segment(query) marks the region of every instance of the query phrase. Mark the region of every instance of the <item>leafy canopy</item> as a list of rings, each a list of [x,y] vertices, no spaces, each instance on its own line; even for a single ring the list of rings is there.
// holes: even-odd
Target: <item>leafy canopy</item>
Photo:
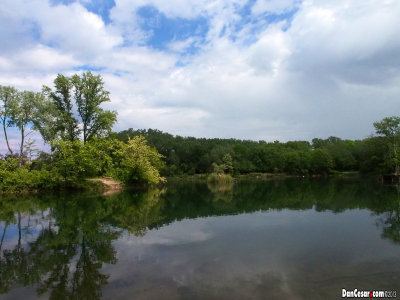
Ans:
[[[43,90],[50,103],[48,103],[42,107],[44,117],[40,123],[41,132],[45,140],[48,141],[59,139],[66,141],[73,141],[78,139],[82,135],[84,143],[95,137],[103,137],[111,132],[113,126],[117,120],[117,112],[108,110],[101,109],[101,104],[110,101],[109,92],[105,90],[103,80],[100,75],[94,75],[89,71],[84,73],[80,76],[76,74],[71,77],[67,77],[59,73],[54,82],[54,90],[44,85]]]

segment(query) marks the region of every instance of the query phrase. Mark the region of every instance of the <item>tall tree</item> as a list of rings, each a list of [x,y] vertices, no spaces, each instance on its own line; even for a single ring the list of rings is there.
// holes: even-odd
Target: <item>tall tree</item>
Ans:
[[[42,87],[44,92],[52,103],[54,104],[55,110],[53,109],[52,111],[54,118],[53,130],[52,131],[54,136],[50,139],[60,138],[64,140],[72,141],[78,139],[80,132],[78,125],[78,121],[74,118],[73,111],[73,104],[72,100],[73,92],[73,85],[71,79],[59,73],[54,82],[54,91],[50,88],[46,86]],[[47,105],[46,110],[49,114],[49,108]]]
[[[110,101],[109,96],[109,92],[104,89],[104,83],[100,75],[95,76],[89,71],[80,76],[76,75],[72,76],[71,80],[74,88],[74,94],[79,116],[80,116],[82,123],[83,141],[85,142],[96,136],[101,136],[110,132],[116,121],[116,117],[117,113],[114,111],[105,110],[100,107],[102,103]]]
[[[13,152],[9,144],[7,132],[7,128],[12,124],[9,122],[10,114],[10,103],[11,103],[16,100],[18,96],[18,92],[14,87],[8,86],[1,86],[0,84],[0,119],[2,123],[5,139],[8,149],[11,155],[13,155]]]
[[[389,145],[390,150],[391,154],[391,160],[394,165],[395,169],[395,174],[399,176],[399,160],[398,153],[397,149],[399,145],[400,133],[400,117],[392,116],[394,117],[387,117],[378,122],[374,122],[373,124],[375,128],[377,134],[385,137]]]
[[[61,138],[59,128],[60,120],[59,116],[59,112],[55,104],[49,99],[44,95],[48,95],[45,87],[44,86],[41,96],[36,98],[35,109],[33,119],[33,129],[39,131],[44,141],[51,144],[55,139]]]
[[[21,166],[25,145],[25,139],[28,133],[27,129],[28,123],[32,123],[34,116],[35,110],[35,106],[38,98],[41,98],[41,93],[37,93],[30,91],[24,91],[19,93],[19,96],[14,98],[10,103],[10,123],[14,124],[19,130],[21,135],[19,155],[19,163]]]

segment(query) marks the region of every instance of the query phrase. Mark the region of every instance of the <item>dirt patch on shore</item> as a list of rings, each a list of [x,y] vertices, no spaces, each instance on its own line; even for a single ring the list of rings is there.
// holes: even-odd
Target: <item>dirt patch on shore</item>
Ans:
[[[107,194],[115,192],[121,190],[123,187],[123,185],[119,182],[110,177],[102,177],[100,178],[95,178],[89,179],[92,181],[101,183],[103,187],[105,190],[105,194]]]

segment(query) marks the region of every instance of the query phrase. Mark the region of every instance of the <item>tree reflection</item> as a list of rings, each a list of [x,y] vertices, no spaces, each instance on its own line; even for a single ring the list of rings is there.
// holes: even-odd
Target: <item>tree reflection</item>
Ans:
[[[32,267],[29,259],[29,255],[23,247],[22,242],[23,233],[22,222],[23,214],[30,215],[32,211],[30,204],[30,201],[15,201],[18,199],[14,196],[6,202],[1,201],[0,204],[0,221],[4,222],[4,226],[1,239],[0,249],[2,249],[7,230],[11,224],[16,225],[17,238],[15,247],[12,249],[5,249],[0,251],[0,293],[7,292],[11,286],[17,283],[24,285],[30,285],[34,280],[34,273],[30,271]]]
[[[30,206],[21,211],[17,206],[18,201],[1,200],[2,207],[8,207],[7,215],[3,210],[1,216],[4,225],[2,229],[1,247],[3,244],[7,229],[11,223],[17,225],[18,236],[15,247],[2,250],[2,256],[0,262],[0,292],[5,293],[16,287],[38,284],[37,293],[41,295],[47,293],[50,299],[70,298],[75,299],[101,299],[101,287],[107,283],[109,275],[100,273],[103,264],[115,264],[117,260],[112,241],[117,239],[124,230],[139,234],[144,234],[149,225],[148,223],[158,219],[158,213],[160,190],[139,192],[132,198],[127,198],[126,194],[106,198],[100,197],[78,197],[68,198],[64,197],[51,201],[47,199],[31,199]],[[28,239],[30,231],[23,232],[22,219],[29,223],[31,212],[37,205],[37,201],[48,203],[50,207],[36,211],[36,216],[40,216],[41,223],[34,226],[42,228],[33,241],[23,243],[24,237]]]
[[[208,182],[207,185],[208,189],[213,193],[214,197],[214,201],[218,201],[231,202],[233,198],[233,189],[234,183],[232,182],[216,183]]]
[[[395,243],[400,244],[400,207],[397,208],[397,209],[383,213],[380,215],[377,221],[377,226],[382,228],[382,237],[388,239],[389,239]]]
[[[107,200],[113,212],[110,216],[110,223],[117,227],[125,229],[136,236],[144,236],[151,224],[156,224],[162,222],[162,210],[163,204],[162,197],[165,193],[166,189],[150,188],[149,189],[134,193],[130,192],[123,192],[110,198]]]

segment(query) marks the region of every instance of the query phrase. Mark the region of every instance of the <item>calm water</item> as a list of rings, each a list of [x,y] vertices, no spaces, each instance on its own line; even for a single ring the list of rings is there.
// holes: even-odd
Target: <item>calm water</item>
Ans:
[[[382,186],[369,181],[340,180],[318,181],[293,179],[277,181],[239,182],[234,185],[216,186],[193,182],[171,183],[160,189],[128,191],[112,195],[92,195],[0,196],[0,236],[1,240],[0,283],[0,299],[254,299],[340,299],[342,289],[395,290],[400,294],[400,196],[396,188]]]

